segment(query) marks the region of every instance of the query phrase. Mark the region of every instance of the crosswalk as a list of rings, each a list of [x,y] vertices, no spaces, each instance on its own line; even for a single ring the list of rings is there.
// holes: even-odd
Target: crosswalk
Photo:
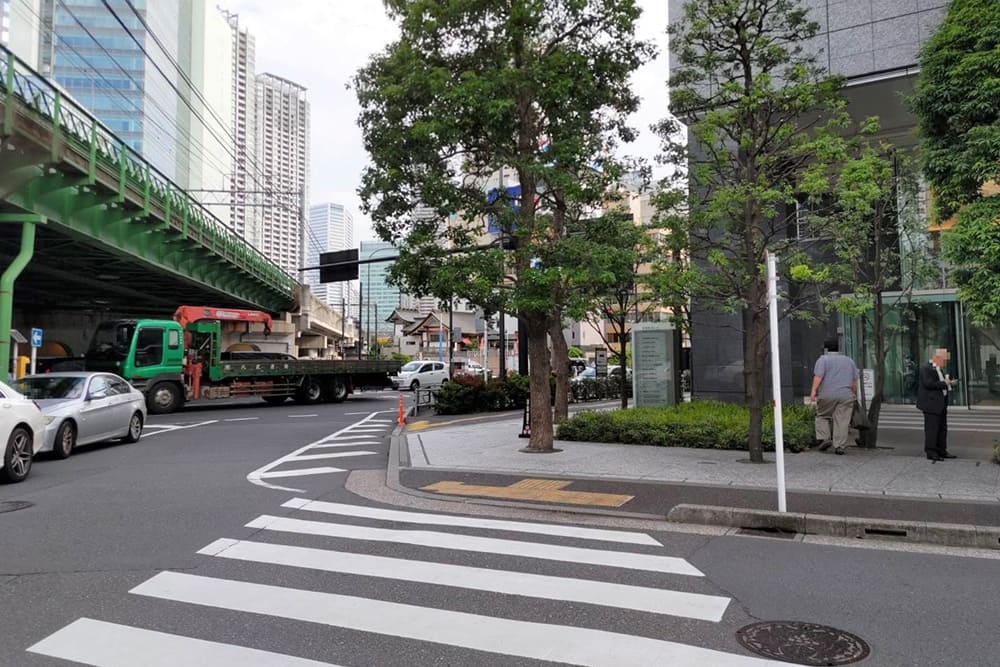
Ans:
[[[425,643],[427,652],[464,650],[476,658],[438,664],[491,664],[491,659],[621,667],[659,664],[728,667],[760,667],[779,663],[670,639],[670,621],[719,628],[721,645],[727,614],[738,614],[729,598],[712,590],[701,571],[652,536],[641,532],[430,513],[294,498],[282,504],[286,516],[259,515],[244,525],[255,530],[248,540],[221,536],[196,552],[201,566],[183,571],[161,571],[130,589],[127,597],[160,605],[182,605],[184,615],[245,614],[255,628],[253,642],[234,642],[233,634],[190,636],[158,626],[156,613],[121,623],[85,615],[28,647],[30,653],[93,666],[280,667],[380,664],[343,651],[344,643],[333,641],[307,656],[292,655],[285,643],[268,648],[267,623],[304,625],[370,635],[370,647],[388,638]],[[566,619],[593,617],[601,613],[657,619],[655,637],[568,623]],[[531,611],[535,605],[560,605],[556,618],[542,622]],[[407,588],[430,588],[447,594],[413,598]],[[471,595],[474,603],[450,608],[449,600]]]
[[[282,480],[344,472],[348,469],[333,465],[313,465],[302,467],[295,465],[300,463],[324,461],[339,461],[378,454],[373,448],[380,446],[393,422],[383,411],[370,413],[362,419],[345,428],[325,436],[255,470],[247,475],[248,481],[259,486],[301,494],[305,489],[289,487],[269,480]]]

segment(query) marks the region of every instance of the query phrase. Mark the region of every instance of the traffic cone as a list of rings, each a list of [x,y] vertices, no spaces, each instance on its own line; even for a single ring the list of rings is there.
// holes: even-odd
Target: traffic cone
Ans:
[[[400,391],[399,396],[398,419],[398,425],[405,425],[405,421],[404,402],[403,395]]]

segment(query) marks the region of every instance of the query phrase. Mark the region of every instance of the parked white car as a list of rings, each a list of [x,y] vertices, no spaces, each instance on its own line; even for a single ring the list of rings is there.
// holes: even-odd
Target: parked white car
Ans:
[[[430,387],[438,386],[450,380],[446,362],[416,360],[409,362],[402,367],[397,375],[391,378],[394,389],[407,388],[413,390]]]
[[[0,478],[10,482],[19,482],[26,478],[30,471],[34,454],[38,452],[43,443],[44,417],[38,405],[33,401],[23,396],[8,385],[0,382],[0,441],[3,445],[3,454],[0,460]]]
[[[17,380],[13,386],[25,396],[38,402],[44,415],[45,428],[40,452],[52,451],[59,458],[67,458],[76,446],[116,439],[129,443],[138,441],[141,436],[146,416],[145,396],[123,379],[114,374],[93,372],[67,372],[29,376]]]

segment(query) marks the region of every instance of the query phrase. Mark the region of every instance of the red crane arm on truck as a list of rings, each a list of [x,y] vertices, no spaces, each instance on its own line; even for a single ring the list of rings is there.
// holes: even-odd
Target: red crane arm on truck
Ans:
[[[181,306],[174,312],[174,318],[185,330],[190,323],[205,320],[234,321],[245,322],[256,322],[264,324],[265,334],[270,334],[272,325],[272,317],[263,311],[192,306]]]

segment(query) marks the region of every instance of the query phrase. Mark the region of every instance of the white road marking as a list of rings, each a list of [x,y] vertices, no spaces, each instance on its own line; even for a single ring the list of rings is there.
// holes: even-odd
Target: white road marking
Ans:
[[[525,658],[578,665],[625,667],[646,667],[653,664],[678,665],[698,665],[702,667],[787,667],[787,663],[781,663],[668,641],[591,629],[522,621],[341,595],[163,571],[132,589],[131,593],[156,598],[296,620]]]
[[[197,553],[232,559],[355,575],[417,582],[504,594],[598,605],[717,622],[721,620],[729,604],[729,598],[716,596],[587,580],[430,562],[409,560],[338,551],[246,541],[220,540],[207,546]]]
[[[267,477],[272,478],[294,476],[285,474],[269,474],[270,471],[288,461],[292,460],[297,456],[320,444],[336,439],[353,427],[364,423],[368,420],[373,419],[379,412],[370,412],[367,417],[349,426],[306,445],[251,472],[247,476],[247,480],[254,484],[277,490],[288,491],[294,493],[304,493],[304,489],[291,488],[268,483],[263,480]],[[342,469],[331,469],[331,471],[342,472]]]
[[[286,415],[290,418],[310,418],[320,416],[317,414],[298,414],[294,415]]]
[[[295,498],[282,504],[283,507],[328,514],[397,522],[431,525],[440,525],[538,534],[612,542],[656,546],[662,546],[661,542],[644,533],[578,527],[564,524],[549,524],[473,518],[454,515],[411,512]]]
[[[254,420],[259,420],[259,417],[246,417],[242,418],[231,418],[223,420],[226,422],[238,422]]]
[[[358,450],[360,451],[330,453],[310,455],[300,455],[294,458],[293,461],[298,461],[317,460],[335,458],[370,455],[378,454],[377,452],[364,450]]]
[[[366,440],[366,441],[343,442],[339,443],[331,442],[325,442],[313,445],[310,449],[330,448],[341,447],[370,446],[375,446],[381,444],[377,441]]]
[[[133,667],[140,664],[144,667],[174,667],[181,665],[188,667],[337,667],[331,664],[255,649],[203,640],[85,618],[81,618],[28,648],[29,652],[99,667]]]
[[[301,476],[306,476],[329,473],[346,472],[342,469],[333,467],[319,467],[317,468],[309,468],[284,471],[268,472],[262,473],[261,477],[266,479],[273,478],[283,478]]]
[[[376,439],[370,434],[352,435],[349,433],[343,433],[334,437],[330,436],[321,440],[317,442],[321,443],[326,442],[336,439],[337,440],[345,440],[354,439],[371,440]]]
[[[303,520],[263,515],[246,524],[250,528],[351,539],[396,543],[448,549],[605,566],[700,577],[704,575],[684,559],[674,557],[556,545],[419,530],[397,530]]]
[[[208,420],[205,421],[183,426],[177,426],[167,429],[157,431],[153,433],[144,433],[141,437],[146,438],[165,433],[171,433],[180,430],[186,430],[216,423],[220,420]],[[144,425],[144,430],[145,432],[146,425]]]

